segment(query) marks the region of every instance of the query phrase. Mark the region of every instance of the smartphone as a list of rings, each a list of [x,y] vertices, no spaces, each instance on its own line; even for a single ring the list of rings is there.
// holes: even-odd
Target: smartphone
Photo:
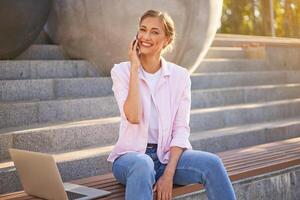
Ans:
[[[133,42],[132,49],[133,49],[136,42],[137,42],[138,36],[138,32],[135,37],[136,38]],[[139,49],[140,51],[139,46],[137,43],[136,51],[138,56],[140,53]]]

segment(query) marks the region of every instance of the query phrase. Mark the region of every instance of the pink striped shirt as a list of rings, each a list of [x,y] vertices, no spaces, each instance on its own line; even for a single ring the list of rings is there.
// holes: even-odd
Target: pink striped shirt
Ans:
[[[159,117],[158,119],[159,125],[157,154],[161,163],[168,163],[170,152],[170,147],[175,146],[188,149],[193,149],[189,141],[190,129],[189,125],[191,104],[191,82],[188,70],[173,63],[168,62],[163,58],[161,57],[162,74],[157,84],[154,95],[156,107],[157,107]],[[129,152],[136,152],[145,153],[147,145],[151,103],[151,93],[141,69],[138,71],[140,94],[142,105],[142,117],[139,124],[133,124],[128,121],[123,110],[123,106],[127,98],[129,86],[130,72],[130,62],[123,62],[119,64],[115,64],[111,71],[111,76],[113,81],[113,85],[112,89],[119,107],[121,118],[119,133],[119,137],[117,142],[108,158],[108,161],[112,162],[117,158],[122,155]]]

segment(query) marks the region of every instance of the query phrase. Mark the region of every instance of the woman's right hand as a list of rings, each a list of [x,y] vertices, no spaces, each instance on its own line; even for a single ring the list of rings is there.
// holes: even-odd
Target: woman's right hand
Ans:
[[[137,49],[138,45],[138,40],[136,37],[130,44],[128,49],[128,53],[130,64],[131,62],[131,67],[132,67],[137,70],[140,66],[141,64],[139,56],[136,49]],[[134,44],[135,39],[136,41]]]

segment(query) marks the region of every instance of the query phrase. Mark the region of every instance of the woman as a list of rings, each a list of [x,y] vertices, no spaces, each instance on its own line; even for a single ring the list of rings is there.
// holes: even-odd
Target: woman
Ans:
[[[175,29],[173,20],[165,13],[149,10],[141,17],[136,41],[132,41],[128,48],[129,62],[125,62],[115,65],[111,71],[111,75],[113,82],[113,89],[121,114],[121,121],[118,141],[107,161],[113,162],[113,173],[117,180],[126,186],[125,199],[130,200],[153,200],[153,191],[157,193],[157,200],[168,200],[172,198],[172,192],[173,184],[184,185],[194,183],[201,183],[205,186],[208,198],[212,200],[228,200],[235,199],[234,191],[222,162],[215,154],[193,150],[188,139],[190,131],[189,126],[189,121],[191,105],[191,82],[188,71],[184,68],[166,61],[161,56],[164,51],[170,48],[175,38]]]

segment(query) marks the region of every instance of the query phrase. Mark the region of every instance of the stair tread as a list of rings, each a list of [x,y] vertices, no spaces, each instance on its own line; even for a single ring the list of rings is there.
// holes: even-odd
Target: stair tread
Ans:
[[[217,106],[212,107],[196,108],[192,108],[191,111],[191,115],[195,114],[210,113],[210,112],[227,111],[240,109],[244,109],[259,108],[280,105],[285,105],[291,103],[296,103],[300,102],[300,98],[290,98],[288,99],[284,99],[268,101],[262,101],[246,103],[233,104]],[[31,101],[9,102],[0,102],[0,106],[24,104],[29,105],[29,104],[42,103],[56,103],[61,102],[66,103],[71,101],[94,100],[101,100],[99,99],[108,100],[114,100],[114,98],[111,94],[111,96],[99,97],[93,97],[71,98],[64,98],[52,100],[41,100]]]
[[[213,46],[208,49],[210,50],[217,50],[232,51],[242,51],[245,49],[241,47],[213,47]]]
[[[196,89],[192,89],[192,93],[212,92],[217,91],[223,91],[221,92],[240,90],[264,89],[280,89],[291,88],[295,88],[300,86],[300,82],[298,83],[297,83],[275,84],[268,84],[244,86],[229,87],[219,88]],[[44,100],[40,100],[42,99],[35,98],[28,100],[22,100],[4,101],[0,101],[0,105],[3,104],[26,103],[47,102],[69,101],[72,100],[76,101],[77,100],[84,100],[106,98],[111,98],[113,97],[113,93],[110,94],[105,96],[96,96],[98,95],[92,96],[83,96],[85,95],[73,97],[73,96],[70,97],[66,96],[62,96],[55,98],[51,98]]]
[[[25,100],[15,101],[0,101],[0,106],[3,105],[20,104],[30,104],[39,102],[40,103],[60,102],[67,101],[72,101],[89,100],[104,99],[108,99],[113,98],[113,95],[110,95],[106,96],[98,96],[84,97],[86,96],[78,97],[59,97],[55,99],[40,100],[40,99]]]
[[[89,63],[89,61],[81,59],[77,59],[79,60],[0,60],[0,64],[5,63],[39,63],[43,62],[48,63],[63,63],[68,62],[66,63],[76,62],[74,63],[79,62],[84,62]]]
[[[220,106],[205,108],[197,108],[191,109],[191,115],[195,115],[208,113],[212,112],[227,111],[241,109],[248,109],[262,107],[266,107],[280,105],[284,105],[292,103],[296,103],[300,102],[300,98],[297,98],[293,99],[277,100],[264,102],[248,103],[234,104],[230,105]],[[63,124],[73,124],[73,123],[77,124],[81,122],[90,122],[101,120],[99,121],[114,118],[112,119],[120,118],[115,116],[111,116],[111,117],[104,118],[92,119],[76,121],[67,121],[61,122],[62,125]],[[39,124],[35,124],[15,127],[17,131],[23,128],[28,129],[27,127],[43,127],[43,124],[54,124],[55,127],[57,125],[55,124],[60,124],[61,123],[38,123]],[[82,98],[85,99],[100,99],[98,98],[106,99],[113,98],[113,96],[108,96],[106,97],[102,97]],[[5,132],[7,132],[3,130],[9,130],[14,127],[10,127],[8,128],[4,128],[0,129],[0,134]],[[62,99],[61,100],[47,101],[41,101],[43,102],[66,101],[70,101],[70,99]],[[14,104],[11,102],[7,102],[9,103],[0,103],[0,105],[3,104]],[[35,102],[26,102],[29,104]],[[80,98],[76,99],[80,101]],[[75,99],[71,99],[72,100],[77,100]]]
[[[299,79],[299,83],[295,83],[277,84],[264,84],[260,85],[238,86],[232,87],[216,88],[198,89],[192,89],[192,92],[211,91],[225,91],[234,90],[238,90],[243,89],[241,90],[256,89],[265,89],[280,88],[284,88],[299,87],[300,85],[300,81]]]
[[[257,74],[261,74],[266,73],[270,74],[287,73],[300,72],[300,70],[264,70],[266,71],[260,70],[262,71],[248,71],[250,72],[241,71],[233,72],[235,71],[221,72],[204,72],[198,73],[200,72],[196,72],[192,74],[190,75],[192,76],[214,76],[235,75],[242,75]]]
[[[38,123],[27,125],[17,127],[13,127],[5,128],[0,129],[0,134],[16,134],[20,133],[23,134],[30,131],[39,131],[51,129],[53,130],[56,129],[62,129],[70,127],[78,127],[94,125],[98,125],[108,123],[115,123],[120,121],[120,117],[105,117],[107,118],[90,119],[86,120],[82,120],[63,122],[56,122],[42,123]]]
[[[191,143],[196,140],[200,140],[206,138],[219,136],[231,134],[235,134],[239,133],[262,129],[269,129],[277,127],[282,127],[287,125],[298,124],[300,123],[300,117],[296,117],[298,118],[293,118],[275,121],[271,122],[251,124],[239,126],[229,127],[225,128],[206,131],[196,132],[192,132],[190,138]],[[79,150],[67,152],[56,153],[52,154],[57,162],[66,162],[74,160],[78,160],[91,157],[106,156],[112,151],[113,145],[107,145],[109,146],[97,147],[91,147]],[[5,168],[9,168],[13,167],[13,163],[10,161],[4,161],[0,163],[0,172],[2,168],[5,172]],[[85,120],[88,121],[93,121],[97,124],[98,120]]]
[[[10,80],[12,79],[4,80],[0,80],[0,84],[2,82],[18,82],[16,81],[23,82],[34,81],[38,82],[41,81],[45,81],[62,80],[84,80],[89,81],[89,80],[106,79],[112,79],[109,77],[74,77],[70,78],[48,78],[32,79],[22,79]]]
[[[215,40],[238,40],[255,41],[271,41],[275,43],[277,42],[278,43],[284,42],[288,43],[292,43],[296,42],[300,43],[300,39],[298,38],[277,37],[265,36],[246,35],[236,34],[231,34],[217,33],[214,39]]]
[[[235,59],[229,58],[204,58],[202,62],[263,62],[266,60],[264,59],[256,59],[240,58]],[[201,66],[201,63],[200,64]]]
[[[264,102],[250,103],[235,104],[233,105],[220,106],[209,108],[205,108],[193,109],[191,110],[191,114],[205,113],[210,112],[214,112],[220,110],[224,111],[228,110],[241,109],[250,109],[256,107],[256,108],[259,107],[271,106],[275,105],[286,104],[294,102],[300,102],[300,98],[298,98],[294,99],[280,100]]]
[[[269,129],[281,127],[284,127],[290,125],[300,124],[300,115],[299,117],[277,120],[273,121],[260,123],[246,124],[235,126],[228,127],[217,129],[208,130],[202,131],[198,131],[191,133],[190,141],[196,140],[213,137],[220,136],[224,136],[230,134],[237,134],[242,132],[246,132],[258,130]]]

